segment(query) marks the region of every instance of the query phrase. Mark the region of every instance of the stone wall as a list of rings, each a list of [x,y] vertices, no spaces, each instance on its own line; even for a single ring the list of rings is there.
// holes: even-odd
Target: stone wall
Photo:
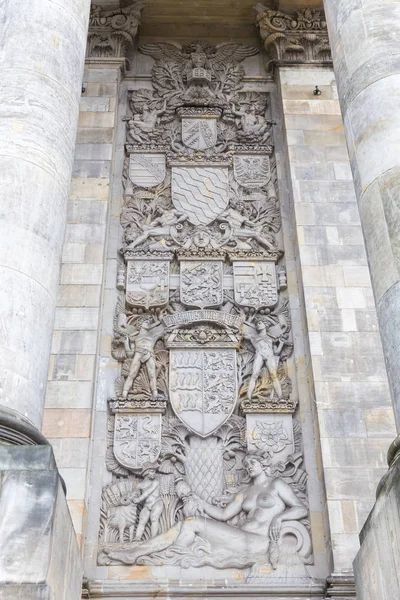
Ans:
[[[359,545],[358,534],[374,502],[376,486],[385,469],[387,449],[395,433],[393,417],[373,297],[337,94],[334,74],[330,68],[280,67],[280,80],[288,154],[288,162],[293,201],[293,215],[299,251],[298,257],[306,307],[311,366],[319,423],[326,490],[335,570],[350,569]],[[322,93],[319,97],[312,93],[317,84]]]
[[[298,394],[304,441],[304,456],[309,478],[309,502],[314,559],[313,576],[324,577],[328,572],[329,537],[331,538],[335,571],[349,569],[358,547],[358,533],[372,505],[376,484],[384,470],[386,449],[395,432],[362,236],[343,133],[333,74],[330,69],[280,68],[281,106],[274,83],[265,81],[253,63],[246,80],[248,88],[271,93],[272,115],[277,121],[275,140],[290,307],[293,321],[294,361],[287,364]],[[127,115],[128,87],[149,87],[149,61],[145,59],[137,81],[126,80],[119,91],[120,74],[118,61],[88,62],[85,77],[59,294],[43,430],[55,449],[57,463],[68,487],[68,501],[78,538],[86,532],[86,574],[97,579],[165,578],[164,570],[138,566],[96,566],[101,488],[112,480],[104,465],[107,445],[107,400],[114,395],[114,382],[120,371],[119,363],[111,357],[119,248],[121,244],[120,215],[123,204],[122,172],[124,159],[125,126],[115,115]],[[322,92],[320,98],[312,95],[316,83]],[[323,484],[326,483],[327,505],[323,500]]]
[[[43,432],[53,446],[59,470],[66,483],[68,503],[78,537],[82,536],[86,515],[85,497],[87,475],[90,463],[90,445],[93,396],[96,383],[96,366],[99,338],[99,322],[102,308],[103,290],[105,276],[104,261],[105,246],[108,228],[108,209],[116,116],[121,60],[104,62],[87,61],[84,75],[76,149],[71,190],[68,206],[68,217],[62,264],[44,415]]]

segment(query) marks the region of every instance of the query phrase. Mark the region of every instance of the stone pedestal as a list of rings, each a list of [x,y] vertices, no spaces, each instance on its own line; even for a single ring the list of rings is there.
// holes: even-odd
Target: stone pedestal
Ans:
[[[0,513],[2,517],[0,523],[1,552],[0,557],[0,600],[78,600],[81,596],[82,573],[80,555],[60,478],[50,446],[21,447],[1,446],[0,451]]]
[[[358,600],[390,600],[400,597],[400,580],[399,575],[400,553],[400,461],[396,460],[393,464],[378,491],[377,500],[360,534],[361,548],[354,563],[354,569],[356,580],[357,596]]]

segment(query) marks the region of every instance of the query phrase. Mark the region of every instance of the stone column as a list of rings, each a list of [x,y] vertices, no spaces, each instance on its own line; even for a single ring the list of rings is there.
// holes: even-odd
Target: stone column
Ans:
[[[324,0],[333,58],[346,136],[374,291],[383,348],[398,432],[400,427],[400,213],[399,207],[400,171],[399,133],[400,129],[400,4],[394,0]],[[390,469],[380,483],[376,503],[360,534],[361,548],[354,563],[357,591],[359,600],[389,599],[399,597],[400,589],[398,570],[400,539],[399,512],[399,461],[395,460],[400,444],[400,435],[389,448],[388,459]]]
[[[62,248],[78,117],[87,34],[90,0],[3,0],[0,9],[0,21],[2,25],[2,50],[0,56],[0,136],[1,140],[0,183],[0,440],[16,443],[43,443],[43,439],[35,429],[41,426]]]
[[[400,170],[399,134],[400,128],[400,4],[395,0],[324,0],[325,8],[341,107],[344,120],[345,131],[374,290],[383,347],[397,426],[400,430],[400,212],[399,208]]]

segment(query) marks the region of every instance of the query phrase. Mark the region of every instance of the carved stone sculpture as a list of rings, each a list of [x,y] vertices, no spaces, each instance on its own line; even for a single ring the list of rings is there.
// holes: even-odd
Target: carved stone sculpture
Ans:
[[[244,334],[247,339],[249,339],[254,348],[255,352],[252,374],[249,382],[247,394],[248,399],[251,400],[254,389],[262,367],[265,364],[272,379],[275,391],[279,399],[282,400],[282,390],[277,373],[278,362],[278,358],[283,346],[283,342],[270,336],[264,323],[261,320],[256,326],[255,331],[251,324]]]
[[[111,10],[105,10],[100,5],[92,4],[89,21],[89,27],[87,51],[87,56],[91,58],[107,58],[111,57],[122,58],[126,57],[128,51],[133,45],[141,19],[141,13],[144,3],[140,0],[136,0],[128,6],[124,8],[118,8]]]
[[[165,328],[159,321],[153,322],[147,320],[142,323],[138,332],[130,336],[128,342],[129,347],[128,356],[132,358],[128,375],[125,382],[122,393],[122,397],[126,398],[143,364],[147,372],[152,398],[156,399],[158,395],[156,376],[156,359],[154,353],[154,347],[159,338],[163,335]]]
[[[254,7],[257,13],[256,24],[260,30],[260,35],[269,58],[269,66],[276,64],[309,63],[328,63],[332,61],[326,22],[321,11],[307,8],[297,12],[296,16],[270,9],[259,3]]]
[[[163,504],[160,493],[160,483],[156,476],[156,469],[154,463],[149,463],[143,467],[142,472],[143,480],[137,485],[136,492],[132,499],[135,504],[144,503],[139,515],[139,520],[136,531],[135,539],[140,541],[144,533],[146,525],[150,520],[151,526],[151,537],[155,537],[159,529],[159,522],[163,508]]]
[[[279,562],[279,550],[277,546],[284,522],[290,524],[306,517],[308,512],[306,507],[294,492],[291,486],[281,478],[273,476],[269,458],[249,454],[243,462],[251,482],[243,486],[225,507],[219,507],[197,498],[203,517],[191,516],[173,527],[168,532],[143,543],[128,546],[123,549],[103,548],[107,559],[127,564],[161,564],[164,557],[171,559],[178,565],[186,554],[192,554],[198,545],[202,544],[202,552],[194,553],[195,566],[210,565],[222,568],[230,567],[243,568],[256,565],[269,564],[276,567]],[[310,553],[310,544],[306,534],[301,545],[305,554]],[[235,523],[234,519],[242,514],[240,521]]]
[[[136,89],[129,93],[126,154],[123,175],[125,202],[121,213],[122,239],[117,281],[118,295],[111,354],[121,365],[121,372],[115,383],[115,395],[109,401],[106,465],[114,482],[104,488],[101,518],[99,564],[177,565],[185,569],[208,565],[218,569],[245,569],[247,578],[262,576],[262,571],[295,572],[307,577],[304,565],[312,560],[306,489],[307,476],[302,467],[301,431],[292,417],[297,405],[287,364],[292,354],[290,313],[286,288],[276,167],[267,94],[244,90],[243,60],[258,51],[235,43],[213,46],[205,41],[183,46],[171,43],[146,44],[139,49],[155,59],[151,77],[152,89]]]

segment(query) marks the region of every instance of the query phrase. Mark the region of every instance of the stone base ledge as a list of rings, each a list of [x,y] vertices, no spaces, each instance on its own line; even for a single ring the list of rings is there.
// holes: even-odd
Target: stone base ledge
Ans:
[[[3,585],[0,584],[0,600],[54,600],[55,598],[53,593],[50,587],[44,584],[32,584],[10,585],[7,584]]]
[[[356,582],[357,600],[392,600],[400,598],[400,581],[399,576],[400,554],[400,454],[393,452],[392,464],[389,470],[380,483],[375,504],[360,534],[361,547],[353,564]],[[395,444],[398,446],[398,439]]]
[[[326,595],[326,600],[330,599],[343,600],[349,600],[357,597],[356,594],[355,579],[353,573],[334,573],[327,579],[328,587]]]
[[[86,584],[89,599],[100,598],[108,600],[116,600],[120,598],[135,598],[135,600],[149,600],[160,599],[183,600],[193,599],[212,600],[222,599],[227,600],[249,599],[260,600],[287,600],[291,599],[316,600],[323,600],[325,596],[326,582],[321,580],[299,581],[300,582],[277,581],[268,585],[261,585],[237,583],[209,583],[205,584],[200,582],[172,583],[160,581],[156,583],[152,582],[145,582],[98,580],[89,580]]]
[[[1,533],[0,548],[0,600],[79,600],[81,596],[82,576],[82,567],[80,553],[64,493],[51,446],[47,445],[0,445],[0,529]]]

